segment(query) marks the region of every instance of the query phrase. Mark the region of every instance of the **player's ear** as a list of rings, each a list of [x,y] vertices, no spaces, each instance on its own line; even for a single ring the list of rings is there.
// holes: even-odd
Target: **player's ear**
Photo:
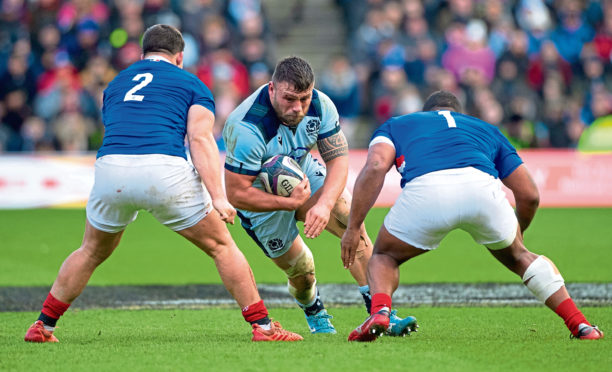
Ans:
[[[268,84],[269,95],[272,96],[273,96],[274,89],[274,85],[273,81],[270,81]]]
[[[140,57],[141,60],[145,59],[144,58],[144,54],[141,54]]]
[[[176,65],[181,68],[183,68],[184,52],[182,51],[178,53],[177,52],[176,59]]]

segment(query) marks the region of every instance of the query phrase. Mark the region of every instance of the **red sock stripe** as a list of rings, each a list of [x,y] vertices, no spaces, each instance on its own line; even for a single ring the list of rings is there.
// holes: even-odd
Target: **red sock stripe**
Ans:
[[[58,300],[50,293],[49,293],[46,299],[43,304],[42,313],[50,317],[55,319],[59,319],[65,312],[69,308],[70,304],[62,302]]]
[[[244,318],[247,322],[251,323],[268,316],[268,312],[264,304],[264,300],[260,300],[260,301],[250,305],[242,309],[242,314]]]
[[[375,293],[372,297],[371,313],[374,314],[379,311],[384,307],[391,309],[391,307],[392,301],[390,296],[384,293]]]
[[[572,299],[568,298],[558,305],[555,311],[558,315],[564,319],[566,325],[573,335],[576,335],[578,332],[578,328],[579,324],[583,323],[589,325],[589,323],[581,312],[576,306]]]

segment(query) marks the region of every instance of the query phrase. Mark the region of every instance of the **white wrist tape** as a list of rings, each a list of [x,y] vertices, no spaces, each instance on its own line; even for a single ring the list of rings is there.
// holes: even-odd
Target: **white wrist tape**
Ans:
[[[527,287],[540,301],[545,302],[548,298],[562,287],[564,286],[564,279],[549,260],[544,256],[540,256],[532,262],[525,272],[522,279]]]

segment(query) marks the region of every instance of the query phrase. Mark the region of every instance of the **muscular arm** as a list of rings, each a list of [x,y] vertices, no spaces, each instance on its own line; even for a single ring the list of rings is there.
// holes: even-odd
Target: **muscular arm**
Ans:
[[[304,232],[307,237],[312,238],[316,237],[323,231],[329,220],[331,211],[345,187],[348,174],[348,145],[342,130],[337,133],[324,139],[317,141],[317,146],[320,154],[326,165],[327,173],[316,202],[306,213],[304,228]]]
[[[342,250],[341,255],[344,266],[347,268],[353,264],[355,257],[355,253],[359,243],[360,233],[360,228],[368,212],[374,204],[383,186],[386,174],[393,164],[395,156],[395,150],[393,146],[385,143],[379,143],[370,147],[368,151],[368,157],[365,165],[357,177],[353,191],[353,196],[347,229],[342,239],[341,246]]]
[[[386,174],[393,164],[395,155],[395,150],[391,145],[384,143],[379,143],[370,147],[365,165],[357,177],[353,191],[353,199],[349,217],[348,228],[358,230],[364,221],[367,214],[374,204],[383,186]]]
[[[267,193],[252,186],[256,176],[245,175],[232,172],[226,169],[225,172],[225,178],[226,188],[230,202],[237,208],[252,211],[262,212],[263,211],[288,210],[295,210],[305,202],[310,195],[310,187],[307,177],[297,186],[289,197],[283,197]]]
[[[203,182],[211,197],[214,208],[218,211],[222,219],[226,222],[233,223],[236,212],[233,207],[229,204],[221,183],[221,178],[219,166],[220,162],[219,152],[213,135],[214,115],[211,111],[204,107],[199,105],[194,105],[189,108],[187,123],[187,137],[189,142],[191,159]]]
[[[326,165],[327,171],[327,175],[325,179],[319,201],[327,205],[332,208],[345,187],[348,174],[348,145],[342,130],[334,135],[317,142],[317,146],[320,154]]]
[[[516,204],[516,214],[522,233],[526,230],[530,224],[534,216],[539,205],[539,193],[536,185],[529,173],[527,169],[524,165],[521,165],[508,176],[501,181],[513,192]]]

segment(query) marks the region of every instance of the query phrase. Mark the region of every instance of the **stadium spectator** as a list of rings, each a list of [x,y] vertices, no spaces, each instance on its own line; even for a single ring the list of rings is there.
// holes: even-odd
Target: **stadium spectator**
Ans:
[[[448,44],[448,49],[442,54],[442,66],[454,73],[457,79],[469,85],[475,78],[487,85],[493,80],[495,71],[495,55],[491,49],[487,46],[487,31],[486,26],[482,20],[470,20],[468,24],[463,27],[458,23],[456,31],[459,35],[449,35]]]
[[[493,91],[500,102],[508,102],[507,98],[520,99],[514,92],[526,92],[521,84],[505,85],[512,91],[501,91],[497,82],[504,79],[500,74],[515,65],[519,79],[527,74],[530,86],[528,96],[541,95],[546,76],[551,71],[560,71],[565,83],[564,99],[583,101],[586,113],[590,100],[589,77],[585,77],[586,69],[597,70],[594,63],[588,63],[583,49],[594,49],[604,65],[604,81],[609,80],[612,43],[612,1],[571,1],[521,0],[514,2],[499,0],[476,1],[472,0],[432,1],[410,0],[375,0],[353,1],[335,0],[345,16],[347,54],[359,83],[360,109],[356,122],[365,123],[380,113],[379,89],[387,66],[403,64],[406,83],[416,84],[422,99],[438,88],[441,81],[447,81],[445,66],[455,73],[456,87],[452,89],[464,102],[478,85],[494,83]],[[146,27],[156,22],[164,22],[182,28],[188,54],[184,62],[185,69],[195,73],[219,49],[227,49],[247,70],[241,74],[257,73],[242,80],[258,80],[264,76],[263,63],[271,73],[276,57],[276,43],[292,30],[299,17],[297,10],[310,5],[300,0],[295,1],[295,17],[282,22],[273,31],[262,0],[138,0],[53,0],[35,1],[13,0],[2,4],[0,11],[0,78],[10,77],[9,68],[17,60],[25,58],[28,67],[18,66],[16,70],[25,70],[26,81],[15,76],[18,81],[29,86],[34,80],[35,88],[26,88],[28,105],[37,104],[48,92],[45,88],[57,69],[69,63],[79,76],[86,70],[90,59],[104,58],[112,69],[121,70],[140,59],[140,38]],[[537,110],[525,117],[530,123],[543,123],[545,110]],[[400,102],[408,90],[398,89],[382,103]],[[260,84],[241,84],[242,96],[254,91]],[[0,86],[0,97],[5,97],[15,81]],[[88,118],[100,125],[99,112]],[[511,114],[508,105],[504,106],[506,124]],[[41,115],[48,127],[53,118]],[[394,109],[387,109],[385,115],[393,115]],[[88,150],[97,150],[95,140]],[[550,44],[554,44],[557,53],[551,52]],[[535,146],[542,146],[545,141],[536,141]]]
[[[586,22],[584,12],[583,5],[580,0],[560,0],[558,11],[559,23],[556,29],[553,30],[550,36],[551,40],[555,43],[561,57],[571,65],[575,72],[578,70],[579,60],[583,45],[591,41],[595,35],[594,29]]]
[[[302,337],[281,328],[278,322],[271,322],[267,310],[260,297],[248,262],[232,240],[225,223],[233,223],[236,211],[229,203],[222,186],[218,166],[220,157],[211,134],[214,121],[214,100],[207,87],[192,74],[182,70],[184,42],[179,30],[167,25],[153,25],[143,35],[143,59],[118,75],[109,85],[105,92],[103,111],[106,130],[104,142],[98,153],[94,184],[86,209],[87,221],[82,245],[65,260],[43,306],[39,319],[27,330],[25,342],[59,342],[53,333],[58,320],[84,289],[95,269],[112,254],[119,243],[126,226],[135,220],[139,210],[144,209],[150,212],[163,224],[189,240],[213,259],[223,283],[241,308],[244,319],[252,325],[253,341],[299,341]],[[83,124],[76,111],[71,111],[62,119],[82,130]],[[75,146],[82,146],[74,135],[79,130],[69,130],[66,136],[67,150],[73,150]],[[184,144],[185,134],[188,138],[193,165],[187,162]],[[164,104],[170,100],[172,105]]]
[[[379,194],[387,172],[395,164],[402,178],[401,183],[403,190],[387,215],[380,229],[372,257],[368,265],[368,281],[372,289],[372,314],[348,336],[349,341],[373,341],[386,330],[390,322],[391,297],[399,283],[399,266],[410,259],[437,248],[444,237],[456,228],[468,231],[475,241],[486,246],[490,253],[508,269],[521,277],[524,284],[537,298],[563,319],[573,338],[594,340],[603,338],[604,334],[596,326],[592,326],[576,306],[567,291],[562,277],[552,261],[527,250],[523,244],[523,234],[532,221],[539,203],[539,194],[535,183],[511,144],[494,126],[473,117],[463,114],[458,100],[450,92],[434,92],[426,101],[421,112],[394,118],[380,126],[373,135],[368,152],[368,158],[356,181],[354,190],[355,196],[351,209],[347,229],[342,239],[342,259],[346,267],[352,266],[360,234],[360,227]],[[516,203],[516,213],[501,190],[502,181],[512,192]]]
[[[542,92],[543,86],[545,82],[550,75],[561,76],[564,90],[568,87],[572,79],[572,70],[571,66],[566,60],[562,59],[555,44],[551,41],[547,41],[542,44],[541,52],[530,62],[527,71],[527,79],[531,86],[539,92]]]
[[[347,138],[349,144],[353,143],[357,124],[356,120],[360,112],[361,95],[359,82],[356,73],[347,57],[341,55],[337,55],[332,58],[327,67],[321,74],[320,85],[320,89],[327,94],[337,108],[340,119],[340,125]]]

